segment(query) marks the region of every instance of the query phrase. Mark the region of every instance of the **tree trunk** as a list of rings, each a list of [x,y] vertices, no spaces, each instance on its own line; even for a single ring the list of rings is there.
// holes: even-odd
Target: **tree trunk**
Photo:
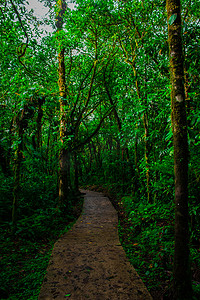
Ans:
[[[138,128],[138,126],[136,123],[136,129],[135,127],[136,133],[135,140],[134,155],[135,168],[137,176],[138,179],[140,177],[140,173],[138,165],[138,136],[137,132]]]
[[[69,194],[69,175],[68,173],[70,160],[69,157],[69,152],[65,143],[67,135],[66,128],[67,123],[66,108],[66,101],[67,96],[66,89],[65,66],[64,56],[65,50],[62,45],[62,41],[59,41],[59,51],[58,58],[59,66],[58,70],[59,74],[58,87],[59,85],[60,107],[60,134],[61,148],[59,158],[59,205],[63,205],[63,204],[68,202]],[[59,33],[63,27],[63,16],[66,8],[66,4],[64,0],[57,0],[58,9],[58,13],[56,19],[57,32]]]
[[[28,125],[29,120],[31,119],[34,113],[34,110],[30,107],[30,103],[27,103],[24,107],[19,113],[16,118],[16,125],[18,136],[17,147],[16,154],[14,162],[14,180],[13,195],[12,216],[12,233],[15,233],[17,218],[18,204],[20,195],[21,183],[21,168],[23,157],[23,148],[24,144],[23,143],[24,133]]]
[[[43,105],[45,101],[45,97],[40,97],[42,98],[38,98],[38,103],[39,107],[38,108],[38,113],[36,121],[37,127],[36,133],[37,149],[39,149],[40,148],[42,144],[41,140],[42,124],[43,112],[42,105]]]
[[[60,151],[59,160],[59,205],[67,204],[68,197],[69,193],[69,178],[68,169],[69,159],[69,154],[67,150],[63,147]]]
[[[74,177],[74,183],[75,191],[78,192],[79,190],[79,160],[77,159],[78,157],[76,152],[74,152],[74,174],[75,172]]]
[[[17,218],[18,207],[20,194],[21,186],[21,167],[23,156],[22,149],[23,151],[23,137],[24,131],[23,124],[24,114],[24,110],[23,110],[20,117],[17,117],[16,124],[18,128],[18,142],[15,160],[14,161],[14,180],[13,195],[12,214],[12,234],[14,234],[16,230]]]
[[[146,166],[146,185],[147,199],[149,203],[152,203],[152,200],[150,192],[150,177],[149,160],[149,144],[148,140],[149,136],[148,129],[148,119],[147,108],[143,116],[144,132],[145,130],[144,139],[144,146],[145,144],[144,150]]]
[[[184,80],[183,61],[181,25],[180,0],[167,0],[166,4],[167,8],[168,31],[169,43],[170,68],[171,74],[171,93],[172,115],[173,138],[174,146],[174,161],[175,183],[175,245],[173,279],[173,295],[176,300],[192,299],[192,291],[190,271],[189,260],[189,240],[188,217],[188,151],[187,128],[186,108],[185,103]]]

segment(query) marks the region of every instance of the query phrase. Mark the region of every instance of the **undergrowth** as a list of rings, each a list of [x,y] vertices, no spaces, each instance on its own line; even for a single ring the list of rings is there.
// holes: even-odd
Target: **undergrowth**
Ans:
[[[158,203],[154,204],[149,204],[141,202],[139,203],[134,203],[130,197],[123,197],[120,203],[121,209],[120,211],[121,215],[119,222],[119,233],[121,242],[130,261],[136,269],[150,292],[157,290],[162,290],[164,294],[169,287],[172,277],[173,255],[174,240],[173,242],[174,232],[173,204]]]
[[[153,204],[147,203],[145,201],[135,202],[132,198],[127,196],[122,198],[119,204],[122,207],[120,208],[121,216],[119,223],[119,233],[122,244],[130,261],[136,269],[149,290],[156,298],[157,290],[167,298],[170,294],[173,271],[174,239],[174,204],[169,202],[170,203],[157,202]],[[200,295],[200,278],[199,274],[200,266],[200,261],[199,256],[200,252],[200,248],[193,245],[191,240],[190,250],[191,254],[191,261],[193,281],[194,299],[199,299]]]
[[[147,203],[145,199],[140,199],[138,200],[132,196],[125,196],[114,186],[110,188],[106,187],[99,187],[94,185],[87,188],[100,191],[109,196],[119,215],[119,224],[118,228],[120,240],[123,247],[129,260],[136,270],[152,295],[153,299],[170,299],[170,293],[172,281],[173,269],[174,241],[174,203],[169,201],[168,203],[156,201],[154,204]],[[193,299],[195,300],[200,299],[200,238],[199,231],[200,227],[197,223],[195,227],[191,228],[191,243],[190,247],[191,259],[192,278],[194,295]]]
[[[55,242],[62,234],[69,230],[81,212],[83,202],[82,197],[78,197],[75,206],[71,206],[71,209],[66,210],[48,209],[38,209],[32,216],[21,219],[18,223],[16,233],[14,237],[11,235],[9,227],[2,226],[0,229],[0,266],[1,270],[0,287],[0,299],[21,300],[37,300],[41,286],[46,270],[52,249]]]

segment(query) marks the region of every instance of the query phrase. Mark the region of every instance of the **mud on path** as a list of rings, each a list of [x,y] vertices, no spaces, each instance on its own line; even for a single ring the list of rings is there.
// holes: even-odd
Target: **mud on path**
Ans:
[[[39,296],[38,300],[47,299],[63,299],[82,300],[86,299],[93,300],[148,300],[152,299],[144,284],[132,266],[131,266],[119,241],[117,229],[118,223],[117,213],[108,198],[103,196],[103,194],[95,192],[82,190],[81,192],[85,192],[85,199],[82,214],[72,228],[55,243],[45,278]]]

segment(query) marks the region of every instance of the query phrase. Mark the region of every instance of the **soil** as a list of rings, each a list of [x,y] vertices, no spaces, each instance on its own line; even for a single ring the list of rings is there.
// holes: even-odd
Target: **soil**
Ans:
[[[83,212],[72,228],[55,243],[47,270],[38,300],[65,299],[82,300],[86,299],[95,300],[126,300],[130,299],[137,300],[148,300],[152,299],[144,284],[133,267],[129,262],[120,243],[117,230],[118,226],[118,219],[116,211],[108,198],[103,196],[103,194],[91,191],[86,191],[82,190],[85,194],[84,199]]]

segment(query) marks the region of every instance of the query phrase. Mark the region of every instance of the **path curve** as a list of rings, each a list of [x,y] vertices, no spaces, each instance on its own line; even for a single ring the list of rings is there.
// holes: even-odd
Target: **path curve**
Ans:
[[[131,266],[119,241],[117,229],[118,223],[117,213],[108,198],[103,196],[103,194],[95,192],[80,190],[85,193],[83,211],[81,215],[73,227],[55,243],[47,270],[38,300],[44,299],[49,300],[55,299],[88,300],[150,300],[152,299],[144,284],[133,267]]]

